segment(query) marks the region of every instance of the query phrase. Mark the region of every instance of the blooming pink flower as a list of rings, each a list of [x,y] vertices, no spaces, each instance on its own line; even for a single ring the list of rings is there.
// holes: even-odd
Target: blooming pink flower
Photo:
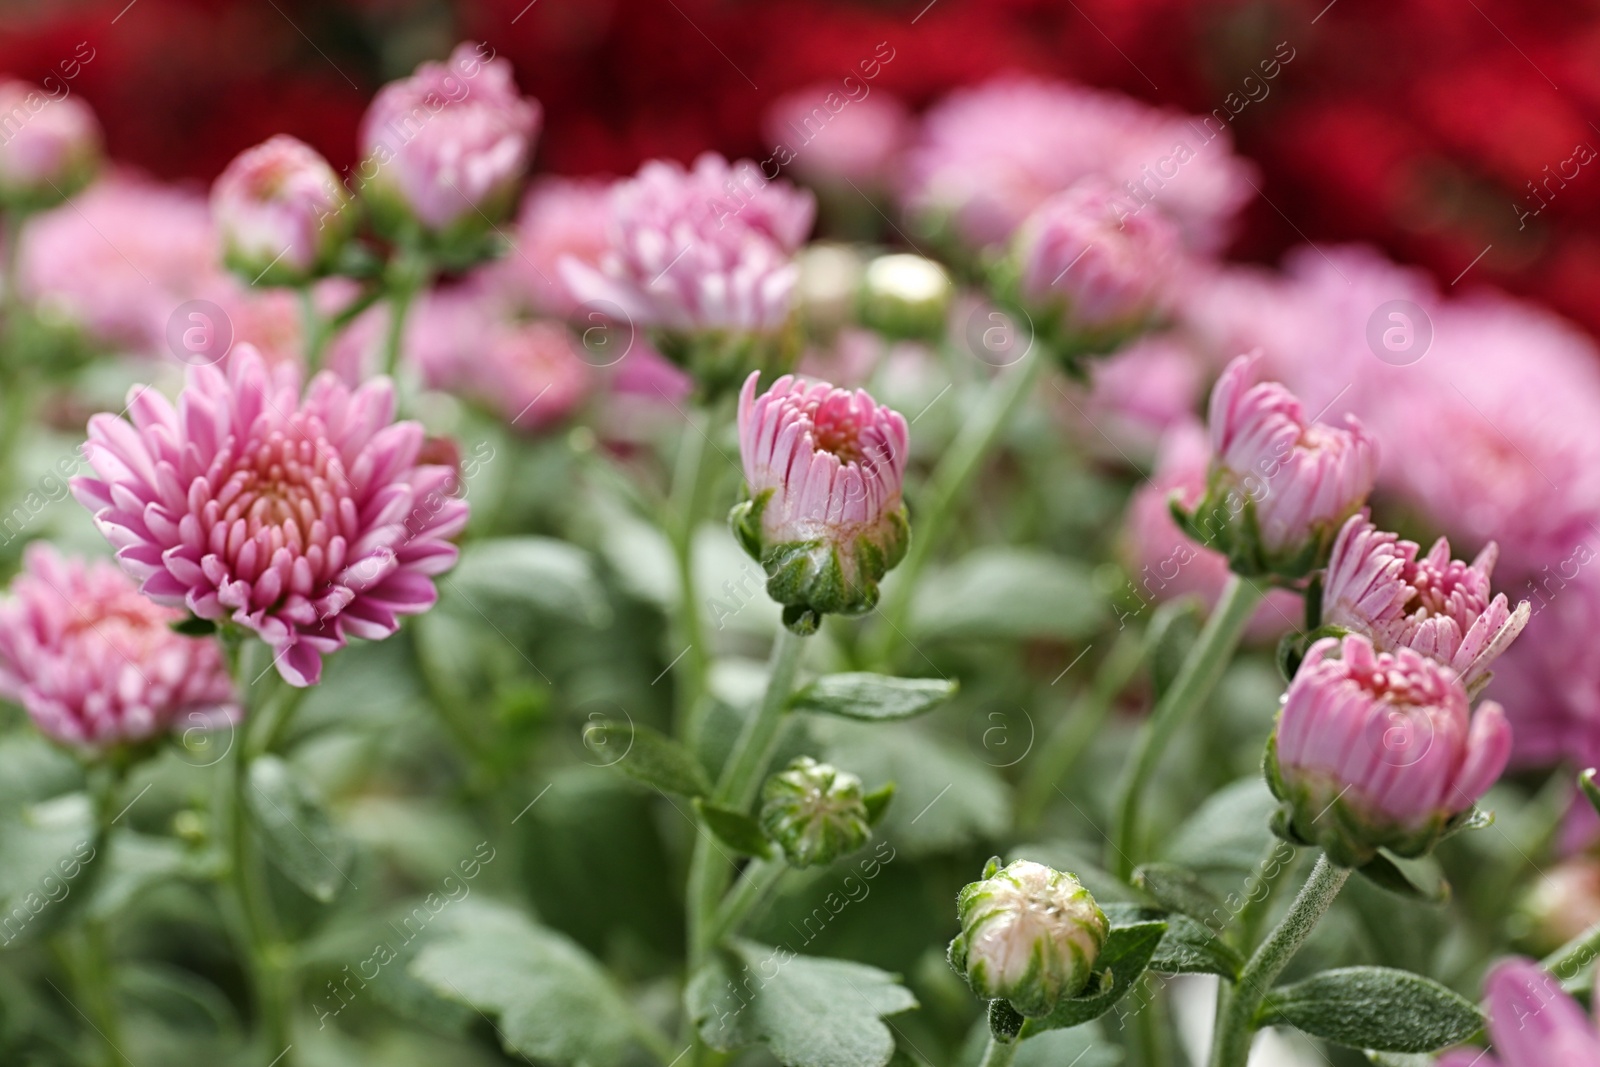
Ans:
[[[466,42],[457,45],[446,63],[423,62],[410,77],[390,83],[378,92],[361,123],[362,170],[375,172],[360,191],[373,204],[375,220],[389,232],[397,232],[412,220],[436,235],[462,227],[473,231],[506,214],[514,204],[517,187],[529,163],[543,116],[538,102],[520,96],[508,61],[494,58],[487,46]]]
[[[25,553],[23,569],[0,606],[0,693],[23,706],[42,732],[65,744],[93,749],[148,739],[185,720],[221,718],[235,711],[233,691],[216,641],[179,635],[170,627],[183,613],[151,602],[112,563],[62,557],[47,543],[34,542]]]
[[[55,97],[38,87],[16,80],[0,80],[0,199],[0,203],[32,210],[58,202],[78,191],[89,180],[99,159],[101,138],[98,124],[90,107],[72,96]]]
[[[562,274],[578,303],[606,302],[634,323],[680,331],[770,332],[788,321],[799,274],[793,256],[811,229],[815,206],[813,195],[782,182],[768,182],[750,160],[731,164],[715,153],[705,153],[688,170],[673,162],[652,161],[612,190],[610,247],[596,269],[569,255],[562,263]]]
[[[850,392],[822,382],[807,383],[786,374],[763,395],[755,397],[759,371],[747,378],[740,396],[738,420],[741,452],[749,499],[735,508],[731,523],[744,548],[767,570],[769,595],[785,606],[785,623],[804,633],[814,629],[823,613],[864,613],[877,602],[879,581],[904,555],[910,533],[901,494],[909,431],[902,415],[876,403],[865,391]]]
[[[279,673],[294,686],[316,684],[323,654],[342,648],[349,637],[379,640],[398,630],[399,616],[425,611],[436,599],[431,577],[449,568],[458,553],[449,540],[466,525],[467,504],[450,494],[455,475],[447,468],[417,464],[424,432],[417,422],[394,423],[393,384],[380,378],[352,390],[330,373],[316,376],[302,398],[297,368],[269,370],[254,350],[244,345],[229,361],[226,375],[214,367],[194,367],[176,407],[150,388],[135,388],[127,408],[132,423],[105,413],[90,419],[87,458],[95,474],[74,479],[73,488],[144,593],[163,604],[186,607],[200,618],[231,622],[255,632],[272,648]]]
[[[1452,1051],[1437,1061],[1440,1067],[1600,1067],[1600,1034],[1577,1002],[1561,988],[1559,981],[1530,960],[1512,957],[1497,964],[1485,979],[1484,988],[1492,1055],[1473,1048]]]
[[[880,89],[858,99],[840,94],[838,83],[821,83],[799,89],[779,99],[766,113],[762,126],[764,135],[775,145],[775,159],[811,182],[848,189],[850,183],[867,190],[886,184],[911,132],[912,120],[903,103]]]
[[[1364,503],[1377,475],[1377,444],[1351,415],[1342,427],[1307,422],[1300,400],[1278,383],[1250,384],[1258,355],[1240,356],[1228,365],[1211,394],[1208,422],[1213,456],[1207,495],[1191,518],[1191,532],[1208,542],[1213,535],[1240,573],[1272,571],[1292,577],[1302,576],[1320,563],[1339,526]]]
[[[1365,635],[1348,634],[1341,640],[1325,638],[1312,645],[1285,694],[1268,759],[1268,778],[1275,794],[1287,807],[1286,828],[1296,840],[1320,845],[1334,861],[1350,867],[1365,864],[1380,845],[1406,857],[1426,853],[1458,817],[1469,811],[1505,768],[1511,749],[1511,730],[1499,705],[1488,701],[1473,714],[1466,691],[1453,670],[1408,648],[1378,653]]]
[[[1409,648],[1452,667],[1471,692],[1487,679],[1489,665],[1510,646],[1530,618],[1530,604],[1523,600],[1513,612],[1504,593],[1491,597],[1490,576],[1499,550],[1492,541],[1470,565],[1452,559],[1448,540],[1440,537],[1426,556],[1418,560],[1419,545],[1376,528],[1363,512],[1348,519],[1335,541],[1322,588],[1322,623],[1368,636],[1381,651]]]
[[[1041,202],[1089,175],[1101,175],[1126,196],[1129,210],[1163,212],[1177,222],[1189,247],[1214,252],[1226,239],[1232,217],[1251,195],[1250,165],[1233,154],[1227,130],[1211,131],[1202,120],[1152,108],[1123,95],[1071,84],[1005,76],[980,86],[955,91],[925,114],[919,140],[907,154],[903,190],[906,206],[915,214],[934,221],[947,220],[962,240],[978,246],[1002,243]]]
[[[311,147],[291,136],[280,134],[236,156],[212,187],[211,204],[227,264],[253,284],[298,284],[327,267],[354,225],[350,200],[329,163]]]

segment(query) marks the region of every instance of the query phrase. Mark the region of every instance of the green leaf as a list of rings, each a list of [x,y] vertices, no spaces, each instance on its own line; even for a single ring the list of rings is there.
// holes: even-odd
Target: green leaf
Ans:
[[[1355,967],[1325,972],[1298,983],[1271,991],[1255,1020],[1261,1025],[1291,1025],[1309,1034],[1353,1048],[1405,1053],[1430,1052],[1463,1042],[1481,1029],[1485,1021],[1476,1006],[1439,983],[1411,972],[1379,967]]]
[[[1198,973],[1216,974],[1234,979],[1243,968],[1245,959],[1232,945],[1215,934],[1203,923],[1185,915],[1176,913],[1164,914],[1157,910],[1124,903],[1102,904],[1103,910],[1114,926],[1152,920],[1165,920],[1168,928],[1149,963],[1149,969],[1161,974]]]
[[[1258,773],[1230,784],[1209,797],[1171,837],[1162,857],[1169,862],[1198,871],[1251,871],[1258,865],[1273,839],[1268,823],[1278,803]]]
[[[1379,887],[1403,897],[1425,903],[1441,905],[1450,900],[1451,888],[1437,862],[1429,856],[1414,860],[1394,858],[1380,852],[1368,863],[1357,869],[1360,874]]]
[[[1097,1024],[1087,1024],[1073,1028],[1048,1031],[1026,1039],[1018,1045],[1012,1067],[1117,1067],[1124,1061],[1122,1051],[1115,1045],[1107,1041]]]
[[[835,715],[865,721],[884,721],[910,718],[928,711],[949,700],[957,690],[957,682],[942,679],[900,678],[868,673],[845,673],[822,676],[801,689],[791,700],[791,708],[796,711]]]
[[[332,902],[348,879],[345,871],[353,857],[353,846],[336,829],[323,807],[281,758],[265,754],[250,762],[247,808],[264,839],[265,854],[286,877],[313,898],[323,903]]]
[[[896,789],[896,784],[892,780],[877,789],[865,794],[863,800],[867,813],[869,826],[876,826],[883,818],[887,811]]]
[[[1090,989],[1078,997],[1062,1002],[1046,1017],[1029,1020],[1024,1030],[1026,1036],[1053,1029],[1073,1027],[1097,1018],[1112,1009],[1145,972],[1168,928],[1165,921],[1139,921],[1124,925],[1113,925],[1096,965],[1098,982],[1092,978]]]
[[[591,627],[605,626],[612,613],[589,554],[566,541],[534,536],[516,536],[475,541],[463,546],[458,564],[441,582],[444,597],[465,602],[459,611],[470,616],[478,611],[489,612],[489,603],[530,607],[553,618],[576,621]]]
[[[1434,1067],[1435,1060],[1432,1056],[1421,1054],[1388,1053],[1371,1050],[1366,1050],[1366,1055],[1369,1061],[1377,1067]]]
[[[706,826],[720,842],[738,854],[768,858],[772,855],[772,847],[757,821],[745,814],[696,799],[694,805]]]
[[[725,1052],[761,1043],[786,1067],[885,1067],[895,1050],[894,1035],[881,1018],[918,1007],[915,998],[894,976],[865,964],[795,954],[789,950],[736,939],[694,975],[685,994],[686,1004],[701,1038],[714,1049]]]
[[[8,948],[51,933],[69,921],[90,899],[104,872],[103,842],[96,842],[90,800],[84,793],[71,793],[6,814],[0,825],[0,948]]]
[[[506,907],[465,900],[443,917],[448,929],[419,952],[409,971],[441,995],[498,1018],[497,1029],[506,1051],[557,1067],[607,1067],[624,1062],[635,1040],[636,1026],[630,1006],[604,969],[576,943]]]
[[[174,632],[188,636],[195,637],[210,636],[216,632],[217,627],[214,621],[191,615],[184,618],[170,623],[170,627]]]
[[[1226,913],[1223,903],[1203,884],[1195,873],[1187,868],[1167,863],[1152,863],[1141,866],[1134,871],[1133,883],[1142,888],[1164,908],[1204,922]]]
[[[1108,606],[1094,583],[1091,569],[1084,564],[1035,549],[996,547],[971,552],[955,565],[926,578],[919,587],[912,611],[912,626],[915,636],[950,640],[987,639],[1017,640],[1043,638],[1070,640],[1094,636],[1106,621]]]
[[[711,791],[711,784],[698,760],[686,746],[649,727],[612,721],[599,721],[585,726],[582,734],[584,745],[606,765],[662,792],[694,797],[708,795]]]

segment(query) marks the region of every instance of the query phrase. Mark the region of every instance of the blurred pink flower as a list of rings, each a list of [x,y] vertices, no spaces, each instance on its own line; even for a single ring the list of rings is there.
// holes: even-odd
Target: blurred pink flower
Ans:
[[[169,625],[183,617],[182,612],[153,603],[112,563],[63,557],[49,544],[35,541],[26,551],[22,570],[0,606],[0,694],[22,705],[42,732],[65,744],[92,749],[139,742],[169,730],[180,721],[217,720],[235,712],[234,695],[216,640],[179,635]]]
[[[285,285],[302,283],[329,266],[354,224],[351,200],[329,163],[310,146],[281,133],[235,157],[212,187],[211,206],[222,244],[224,261],[251,284]]]
[[[1453,818],[1470,810],[1504,770],[1511,750],[1511,730],[1499,705],[1491,701],[1472,711],[1467,693],[1453,670],[1408,648],[1379,653],[1365,636],[1352,633],[1340,639],[1324,638],[1311,646],[1284,696],[1267,768],[1272,791],[1291,808],[1290,827],[1300,840],[1321,846],[1337,864],[1356,867],[1370,860],[1378,846],[1408,857],[1428,852]]]
[[[562,281],[560,261],[569,256],[583,264],[597,266],[609,245],[610,183],[553,177],[536,181],[524,197],[516,222],[511,252],[485,268],[494,285],[505,290],[507,297],[539,313],[564,317],[577,310],[579,304]]]
[[[570,255],[562,260],[562,275],[578,303],[607,302],[634,324],[684,331],[707,330],[766,332],[782,326],[789,318],[799,274],[793,256],[810,231],[816,206],[812,195],[782,182],[768,182],[750,160],[731,164],[713,153],[705,153],[687,170],[674,162],[647,162],[634,178],[618,183],[612,191],[610,244],[597,269]]]
[[[866,191],[886,185],[913,129],[911,115],[900,101],[880,89],[858,99],[840,94],[838,83],[818,83],[787,94],[770,107],[762,123],[763,134],[775,147],[776,160],[810,182],[847,188],[852,183]]]
[[[0,80],[0,175],[0,204],[33,209],[64,200],[79,190],[90,179],[101,153],[100,127],[90,107],[72,96],[55,97],[32,84],[15,80]]]
[[[814,628],[821,613],[864,613],[878,601],[878,581],[903,557],[910,535],[901,494],[909,437],[905,418],[859,390],[853,393],[822,382],[807,383],[785,374],[757,399],[758,371],[748,377],[740,394],[738,420],[741,454],[749,500],[735,508],[732,525],[746,551],[767,569],[769,595],[786,606],[785,621],[792,626]]]
[[[271,647],[279,674],[296,687],[318,682],[322,655],[343,647],[349,637],[378,640],[398,630],[399,616],[425,611],[436,599],[431,577],[451,567],[458,552],[450,541],[467,523],[467,503],[451,495],[456,474],[447,468],[417,464],[424,433],[417,422],[394,422],[393,386],[381,377],[352,390],[331,374],[317,375],[303,396],[295,367],[268,368],[246,345],[230,359],[226,375],[214,367],[194,367],[176,408],[152,388],[135,387],[127,408],[132,423],[106,413],[91,418],[87,459],[95,475],[73,479],[73,492],[114,547],[121,565],[157,603],[186,607],[201,618],[234,623],[256,632]]]
[[[514,204],[518,185],[528,167],[543,117],[539,103],[519,95],[508,60],[495,58],[486,44],[459,43],[445,63],[423,62],[410,77],[389,83],[376,94],[359,129],[362,160],[358,165],[359,190],[374,208],[375,221],[389,233],[397,233],[411,220],[437,235],[460,227],[475,230],[505,215]]]
[[[977,87],[956,90],[926,113],[917,142],[907,154],[903,192],[907,209],[936,223],[947,218],[960,238],[977,247],[1003,242],[1042,201],[1089,175],[1101,176],[1126,195],[1129,212],[1162,211],[1177,223],[1191,249],[1216,252],[1227,239],[1233,216],[1252,194],[1249,164],[1232,153],[1231,136],[1225,129],[1212,135],[1203,122],[1178,113],[1155,109],[1122,94],[1065,83],[1004,76]]]
[[[1198,353],[1179,336],[1172,334],[1146,334],[1114,354],[1089,363],[1090,387],[1068,410],[1068,417],[1089,425],[1079,426],[1085,447],[1140,462],[1153,456],[1166,430],[1180,423],[1193,423],[1202,392],[1204,369]],[[1201,452],[1201,481],[1203,485],[1204,451]]]
[[[1438,1060],[1439,1067],[1600,1067],[1600,1034],[1575,999],[1564,991],[1557,979],[1530,960],[1512,957],[1497,964],[1485,978],[1484,991],[1492,1055],[1475,1048],[1452,1051]]]
[[[1486,678],[1490,664],[1508,649],[1530,619],[1530,604],[1524,600],[1513,611],[1504,592],[1491,597],[1490,576],[1499,550],[1492,541],[1470,565],[1451,559],[1449,542],[1441,536],[1426,556],[1418,559],[1419,545],[1376,528],[1363,512],[1349,518],[1336,539],[1325,576],[1322,597],[1322,622],[1367,636],[1381,652],[1406,647],[1451,667],[1471,692]]]

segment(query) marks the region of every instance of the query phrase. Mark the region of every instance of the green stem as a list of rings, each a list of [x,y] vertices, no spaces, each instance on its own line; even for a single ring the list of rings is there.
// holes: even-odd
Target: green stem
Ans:
[[[1173,736],[1205,702],[1223,675],[1263,593],[1256,584],[1238,575],[1230,575],[1227,586],[1170,687],[1162,696],[1142,728],[1119,788],[1119,800],[1108,866],[1123,879],[1131,877],[1140,849],[1140,814],[1144,791]]]
[[[19,283],[20,241],[25,215],[21,212],[13,210],[0,213],[0,234],[3,234],[4,246],[0,252],[3,256],[3,276],[0,281],[0,317],[9,326],[14,313],[21,305],[21,288]]]
[[[785,713],[805,646],[805,639],[781,627],[771,651],[769,679],[762,703],[743,728],[717,782],[712,799],[716,804],[744,812],[750,805],[787,720]],[[699,965],[715,943],[711,938],[716,914],[731,873],[710,840],[709,832],[702,826],[697,834],[689,874],[688,897],[691,971]]]
[[[1570,980],[1589,967],[1600,957],[1600,924],[1599,922],[1574,938],[1543,960],[1540,966],[1563,982]]]
[[[1148,973],[1140,981],[1138,1006],[1135,1010],[1129,1041],[1136,1067],[1166,1067],[1173,1062],[1169,1038],[1169,1026],[1163,1004],[1159,998],[1159,989],[1155,988]]]
[[[976,412],[962,427],[930,476],[921,496],[915,502],[915,533],[890,589],[886,589],[881,610],[884,620],[872,660],[886,666],[899,647],[918,577],[939,545],[964,492],[1005,428],[1011,424],[1033,387],[1047,358],[1043,353],[1031,353],[1018,365],[994,378]]]
[[[103,1062],[109,1067],[128,1067],[129,1062],[121,1050],[121,1026],[103,921],[86,914],[71,954],[73,978],[81,993],[102,1043]],[[94,819],[93,862],[103,866],[107,863],[113,821],[117,816],[116,803],[125,772],[123,765],[108,765],[91,767],[88,780]],[[81,892],[91,892],[92,881],[85,879],[73,888]]]
[[[709,652],[706,646],[701,608],[698,598],[694,561],[694,538],[701,511],[706,462],[707,422],[698,409],[690,409],[676,459],[667,522],[676,564],[679,587],[676,622],[676,644],[685,649],[675,670],[676,702],[680,737],[693,738],[698,725],[697,711],[704,693],[709,666]]]
[[[316,308],[311,284],[304,284],[298,288],[304,345],[307,378],[315,375],[320,369],[324,347],[328,339],[328,324],[323,321]]]
[[[1237,914],[1237,944],[1247,950],[1255,945],[1260,933],[1261,925],[1269,912],[1278,887],[1297,866],[1300,853],[1291,845],[1275,838],[1257,868],[1257,872],[1245,887],[1245,902]]]
[[[1035,827],[1043,815],[1059,782],[1068,776],[1092,741],[1097,737],[1117,697],[1131,682],[1145,656],[1146,644],[1143,634],[1126,629],[1116,639],[1111,650],[1101,662],[1089,689],[1081,693],[1057,723],[1034,760],[1025,772],[1017,792],[1016,819],[1018,829],[1025,832]]]
[[[991,1034],[979,1067],[1009,1067],[1013,1061],[1018,1047],[1022,1043],[1018,1039],[1005,1040]]]
[[[737,931],[739,926],[773,889],[790,868],[782,859],[753,859],[743,870],[738,881],[723,899],[706,933],[708,942],[713,945]]]
[[[386,293],[389,304],[389,318],[384,349],[383,373],[394,379],[399,368],[406,321],[411,306],[417,293],[426,287],[429,281],[430,265],[420,252],[403,248],[397,254],[387,275]]]
[[[1246,1067],[1259,1010],[1271,987],[1331,905],[1350,875],[1350,869],[1332,864],[1324,854],[1318,860],[1306,883],[1283,919],[1256,950],[1239,976],[1214,1037],[1210,1067]]]

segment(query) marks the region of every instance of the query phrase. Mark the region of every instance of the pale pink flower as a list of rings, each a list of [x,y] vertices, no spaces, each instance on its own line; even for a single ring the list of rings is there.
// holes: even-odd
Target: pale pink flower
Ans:
[[[1348,519],[1335,541],[1324,580],[1322,595],[1322,623],[1368,636],[1382,652],[1407,647],[1451,667],[1471,692],[1487,679],[1489,665],[1508,648],[1529,621],[1531,609],[1527,600],[1512,609],[1505,594],[1491,595],[1490,578],[1499,548],[1491,541],[1470,565],[1451,558],[1449,541],[1441,536],[1425,557],[1418,558],[1420,545],[1376,528],[1363,512]]]
[[[1319,565],[1339,526],[1363,505],[1375,482],[1378,458],[1376,442],[1353,416],[1346,416],[1343,427],[1308,421],[1298,398],[1275,382],[1251,384],[1258,356],[1240,356],[1228,365],[1211,393],[1208,423],[1213,456],[1207,496],[1194,517],[1201,522],[1219,522],[1219,545],[1241,572],[1271,570],[1294,578]]]
[[[732,525],[744,548],[767,570],[769,595],[785,606],[785,622],[798,629],[814,629],[822,613],[865,613],[878,601],[878,581],[903,558],[910,534],[901,492],[908,447],[908,427],[902,415],[875,402],[866,392],[842,390],[823,382],[808,383],[785,374],[757,399],[758,371],[747,379],[740,395],[738,419],[740,448],[749,499],[734,509]]]
[[[211,206],[222,244],[224,261],[252,284],[299,284],[328,268],[353,226],[352,202],[329,163],[311,147],[291,136],[279,134],[237,156],[212,186]]]
[[[610,207],[610,184],[602,181],[547,178],[535,182],[523,198],[512,237],[512,250],[487,268],[495,285],[505,289],[509,297],[544,315],[566,316],[578,309],[578,304],[562,281],[560,262],[567,256],[592,267],[597,266],[609,245]]]
[[[183,636],[170,628],[184,613],[152,602],[113,563],[64,557],[46,543],[34,542],[25,553],[23,569],[0,604],[0,694],[22,705],[42,732],[65,744],[92,750],[144,741],[185,722],[215,722],[235,713],[234,696],[220,651],[214,639]]]
[[[31,210],[61,201],[77,192],[90,178],[101,154],[100,128],[90,107],[72,96],[53,96],[37,86],[14,80],[0,81],[0,203]]]
[[[1484,991],[1491,1042],[1489,1054],[1477,1049],[1460,1049],[1447,1054],[1438,1061],[1438,1067],[1600,1067],[1600,1033],[1574,998],[1562,989],[1559,980],[1527,958],[1511,958],[1498,963],[1485,978]]]
[[[618,183],[612,191],[610,244],[597,269],[570,255],[563,260],[561,273],[577,302],[610,305],[631,323],[680,331],[772,332],[786,323],[792,309],[799,272],[793,257],[811,229],[815,207],[813,195],[780,181],[768,182],[755,164],[747,160],[732,164],[713,153],[704,153],[690,170],[665,160],[646,163],[634,178]]]
[[[349,637],[379,640],[397,631],[400,616],[425,611],[436,599],[432,576],[450,568],[458,553],[450,540],[467,522],[467,504],[451,494],[456,474],[445,467],[418,465],[424,430],[417,422],[394,422],[394,386],[381,377],[352,390],[329,372],[316,376],[302,398],[298,369],[286,366],[270,371],[253,349],[243,345],[228,362],[227,373],[208,366],[194,367],[176,407],[149,387],[136,387],[126,408],[131,422],[106,413],[91,418],[87,459],[95,474],[74,479],[73,492],[114,547],[122,567],[158,602],[252,630],[272,649],[280,675],[297,687],[318,682],[322,655],[343,647]]]
[[[1367,636],[1351,633],[1340,639],[1324,638],[1311,646],[1284,696],[1268,761],[1268,778],[1274,792],[1288,807],[1286,827],[1297,840],[1321,846],[1335,863],[1357,867],[1370,860],[1379,846],[1408,857],[1426,853],[1461,814],[1468,813],[1504,770],[1511,750],[1511,731],[1500,705],[1487,701],[1473,713],[1466,690],[1453,670],[1408,648],[1378,653]]]
[[[1093,174],[1107,179],[1126,198],[1129,211],[1166,213],[1177,223],[1191,249],[1214,252],[1226,241],[1233,216],[1252,194],[1250,165],[1234,155],[1228,130],[1212,131],[1201,119],[1152,108],[1121,94],[1068,84],[1005,75],[980,86],[954,91],[925,115],[918,141],[907,154],[903,187],[905,203],[912,213],[934,222],[947,221],[961,238],[976,247],[1004,242],[1042,201]]]
[[[762,124],[763,133],[774,146],[774,158],[807,180],[824,186],[837,186],[848,192],[851,183],[866,191],[886,185],[914,126],[909,112],[899,100],[880,89],[858,99],[841,93],[838,82],[814,84],[783,96],[767,111]]]
[[[488,46],[465,42],[457,45],[445,63],[423,62],[410,77],[387,84],[378,92],[363,119],[360,130],[362,194],[373,205],[375,221],[392,233],[413,222],[437,236],[462,228],[474,231],[505,215],[514,205],[518,186],[530,162],[543,117],[539,102],[520,96],[508,61],[494,57]]]
[[[1079,421],[1083,445],[1119,459],[1141,461],[1154,455],[1164,433],[1175,425],[1192,423],[1202,394],[1205,369],[1199,354],[1179,336],[1172,334],[1149,334],[1134,341],[1110,356],[1095,360],[1087,369],[1091,380],[1087,392],[1074,392],[1074,402],[1066,408],[1069,420]],[[1203,484],[1204,453],[1201,458]]]

